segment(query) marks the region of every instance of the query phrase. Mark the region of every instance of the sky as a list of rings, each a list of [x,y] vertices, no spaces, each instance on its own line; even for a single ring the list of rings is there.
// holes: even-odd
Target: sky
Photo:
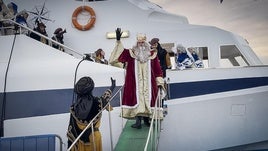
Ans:
[[[228,31],[233,32],[243,37],[248,41],[250,46],[261,60],[264,64],[268,64],[268,0],[223,0],[222,4],[219,0],[148,0],[160,6],[165,10],[170,13],[181,15],[187,17],[190,24],[204,25],[215,26]]]

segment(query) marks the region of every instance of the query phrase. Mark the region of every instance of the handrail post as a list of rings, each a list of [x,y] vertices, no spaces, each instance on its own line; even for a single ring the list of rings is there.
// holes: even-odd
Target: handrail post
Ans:
[[[160,89],[158,89],[158,92],[155,105],[154,108],[151,124],[149,130],[149,131],[146,142],[144,149],[144,151],[147,151],[149,142],[150,141],[152,146],[152,150],[157,150],[157,145],[158,147],[159,141],[161,128],[161,124],[162,112],[161,114],[162,108],[162,95],[163,95]]]
[[[55,134],[55,138],[56,137],[59,139],[60,143],[60,151],[64,150],[62,148],[63,141],[62,138],[58,135]]]
[[[111,111],[110,110],[111,106],[109,101],[108,105],[109,103],[108,107],[109,106],[108,114],[109,116],[109,123],[110,127],[109,125],[110,129],[110,138],[111,142],[110,140],[111,146],[111,151],[113,150],[113,138],[112,129],[111,116]]]
[[[94,124],[91,124],[91,132],[92,136],[93,144],[94,151],[96,151],[95,139],[94,134]]]

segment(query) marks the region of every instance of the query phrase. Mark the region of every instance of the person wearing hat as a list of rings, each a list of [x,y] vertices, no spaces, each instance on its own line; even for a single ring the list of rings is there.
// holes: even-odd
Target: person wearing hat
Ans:
[[[105,51],[104,53],[103,49],[99,48],[96,52],[95,50],[95,56],[96,54],[95,61],[95,62],[103,64],[108,64],[108,62],[105,58]]]
[[[166,76],[166,69],[171,69],[171,63],[169,54],[166,50],[162,48],[159,42],[159,38],[154,38],[149,42],[151,45],[151,47],[157,49],[157,55],[160,62],[160,64],[163,74],[164,79]]]
[[[196,47],[190,47],[186,50],[188,50],[188,54],[189,58],[193,61],[193,65],[197,68],[203,68],[204,66],[202,61],[199,57],[197,51],[198,53],[198,48]]]
[[[19,12],[16,17],[16,22],[26,27],[28,27],[27,19],[29,15],[26,10],[22,10],[24,11]],[[21,28],[20,31],[21,34],[24,34],[28,35],[28,30],[24,28]]]
[[[191,59],[189,57],[187,53],[186,49],[183,45],[179,44],[178,43],[176,50],[177,48],[177,60],[176,58],[177,67],[179,70],[183,70],[187,68],[191,68],[191,67],[193,63]]]
[[[11,2],[10,3],[9,2],[7,6],[8,8],[14,16],[16,15],[18,11],[17,12],[18,8],[18,7],[15,3]]]
[[[14,19],[17,13],[17,8],[18,8],[16,4],[12,2],[11,2],[6,5],[2,0],[0,0],[0,20],[5,19]],[[0,29],[1,30],[1,34],[6,35],[11,35],[15,33],[14,31],[15,27],[13,23],[9,21],[3,21],[0,23],[0,27],[7,27],[3,29]]]
[[[141,121],[142,117],[144,119],[144,123],[147,127],[150,125],[149,120],[152,114],[152,110],[155,105],[158,92],[158,86],[163,87],[164,84],[162,71],[157,57],[157,49],[151,49],[149,45],[146,41],[146,37],[145,34],[137,34],[137,41],[134,46],[130,49],[125,49],[120,41],[121,35],[122,33],[120,28],[116,28],[116,36],[117,38],[116,45],[112,53],[113,55],[119,57],[110,58],[110,61],[115,62],[113,63],[120,62],[125,64],[126,74],[123,94],[122,103],[122,117],[129,119],[136,119],[136,122],[130,127],[139,129],[142,128]]]
[[[197,68],[202,68],[204,67],[203,63],[199,58],[196,52],[196,48],[192,47],[190,47],[187,49],[183,46],[180,44],[178,44],[177,47],[177,60],[176,58],[177,67],[179,70],[183,70],[187,68],[192,68],[194,66]]]
[[[52,39],[62,44],[64,44],[63,37],[64,39],[63,34],[66,33],[66,29],[64,30],[61,28],[57,28],[54,32],[54,37],[53,35]],[[64,52],[64,48],[61,46],[57,44],[52,42],[52,47],[57,48],[55,49],[59,49],[59,50]]]
[[[94,82],[91,77],[86,76],[79,79],[77,83],[75,84],[74,91],[77,97],[75,103],[71,106],[70,111],[70,119],[68,128],[67,132],[68,142],[68,149],[75,140],[99,112],[106,106],[109,101],[111,97],[113,91],[116,85],[116,81],[111,77],[111,87],[105,91],[101,97],[93,96],[92,92],[94,88]],[[88,128],[85,132],[71,149],[71,151],[93,151],[94,149],[97,151],[102,151],[102,145],[101,134],[99,130],[101,119],[102,114],[99,114],[97,118],[95,118],[93,122],[93,126],[94,132],[92,132],[92,128]],[[112,107],[107,106],[106,110],[112,111]]]
[[[49,36],[48,35],[46,31],[46,25],[44,23],[40,22],[37,20],[36,19],[37,28],[36,26],[33,30],[45,36]],[[32,38],[37,40],[43,43],[48,44],[48,40],[47,39],[36,34],[32,32],[30,33],[30,37],[32,37]]]

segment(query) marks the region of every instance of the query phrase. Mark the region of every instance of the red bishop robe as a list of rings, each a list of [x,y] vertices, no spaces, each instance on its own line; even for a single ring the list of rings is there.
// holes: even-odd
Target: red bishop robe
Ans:
[[[151,55],[146,63],[142,63],[136,59],[134,54],[131,49],[124,49],[120,55],[118,59],[119,62],[126,63],[126,69],[125,82],[122,103],[123,107],[123,111],[122,115],[126,118],[133,118],[136,116],[145,116],[149,117],[151,114],[151,107],[154,107],[156,99],[158,93],[158,89],[157,85],[162,84],[163,79],[162,76],[162,72],[161,67],[159,61],[157,57],[157,51],[151,51]]]

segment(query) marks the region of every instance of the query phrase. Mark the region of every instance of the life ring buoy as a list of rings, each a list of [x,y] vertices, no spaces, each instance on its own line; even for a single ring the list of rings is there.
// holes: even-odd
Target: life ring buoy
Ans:
[[[89,30],[94,24],[96,20],[96,16],[94,11],[91,7],[87,6],[81,6],[77,8],[76,8],[72,15],[72,22],[75,27],[76,28],[82,31]],[[82,11],[86,11],[90,13],[91,17],[90,21],[85,25],[82,25],[78,23],[77,18],[77,17]]]

